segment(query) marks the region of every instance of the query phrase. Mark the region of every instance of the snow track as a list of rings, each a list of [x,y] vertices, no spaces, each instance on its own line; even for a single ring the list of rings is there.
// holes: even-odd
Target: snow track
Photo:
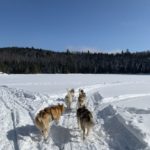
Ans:
[[[112,97],[108,97],[103,99],[103,103],[110,103],[114,102],[117,103],[115,102],[130,100],[136,98],[150,96],[150,93],[143,93],[141,94],[129,94],[116,96]]]
[[[120,114],[117,113],[114,108],[110,105],[109,106],[100,111],[99,110],[98,116],[104,120],[104,122],[103,126],[105,131],[109,136],[109,143],[110,147],[116,150],[127,150],[125,149],[134,150],[145,149],[147,146],[147,144],[143,141],[142,134],[140,134],[137,130],[130,126],[125,123],[125,121]]]

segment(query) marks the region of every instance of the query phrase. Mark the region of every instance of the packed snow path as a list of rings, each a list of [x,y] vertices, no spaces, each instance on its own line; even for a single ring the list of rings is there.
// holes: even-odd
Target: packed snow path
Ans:
[[[73,102],[70,110],[66,110],[62,116],[57,126],[53,121],[50,131],[49,136],[47,141],[44,140],[39,131],[35,126],[33,120],[36,113],[41,109],[46,106],[59,103],[64,103],[64,97],[65,93],[60,94],[58,97],[54,96],[42,95],[38,93],[33,93],[18,89],[10,88],[6,86],[0,86],[0,107],[1,105],[0,114],[0,127],[1,131],[0,140],[0,150],[30,150],[28,149],[36,150],[46,150],[50,149],[57,150],[111,150],[149,150],[148,144],[144,140],[144,134],[136,128],[131,124],[127,124],[126,118],[122,116],[121,112],[125,110],[130,113],[136,112],[141,113],[145,112],[150,113],[148,110],[133,109],[126,108],[122,111],[121,108],[115,108],[112,104],[116,102],[136,97],[129,95],[117,97],[117,101],[116,101],[116,97],[111,97],[106,100],[100,94],[97,90],[97,85],[95,91],[94,88],[85,87],[87,94],[87,106],[92,112],[94,117],[95,125],[89,136],[83,141],[82,138],[82,133],[79,129],[77,123],[76,115],[77,99],[78,93],[76,93],[76,97]],[[135,95],[137,97],[145,96],[147,95]]]

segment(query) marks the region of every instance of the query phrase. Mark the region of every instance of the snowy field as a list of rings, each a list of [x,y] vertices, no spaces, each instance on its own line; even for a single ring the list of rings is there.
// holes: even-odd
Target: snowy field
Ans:
[[[9,75],[0,73],[0,131],[1,131],[0,138],[0,150],[150,150],[150,75],[98,75],[68,74],[64,75],[58,74],[49,74],[41,75],[43,74],[31,75]],[[34,117],[39,110],[45,107],[53,104],[64,103],[64,98],[66,94],[66,89],[73,88],[76,90],[75,98],[72,104],[72,108],[70,112],[66,111],[61,117],[59,124],[57,125],[53,121],[47,142],[45,141],[40,134],[39,130],[35,126],[33,120]],[[82,138],[82,132],[78,129],[76,115],[76,106],[78,95],[78,88],[82,88],[86,91],[87,97],[87,106],[92,112],[94,117],[95,125],[89,136],[83,141]]]

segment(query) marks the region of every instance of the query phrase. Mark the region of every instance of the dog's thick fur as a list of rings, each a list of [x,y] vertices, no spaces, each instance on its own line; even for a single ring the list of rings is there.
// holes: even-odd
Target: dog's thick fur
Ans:
[[[50,122],[54,120],[58,122],[60,118],[60,117],[64,111],[64,105],[62,104],[63,105],[57,104],[59,105],[48,107],[47,107],[42,110],[36,115],[35,120],[35,124],[37,127],[41,132],[45,139],[48,137],[49,130],[50,126]]]
[[[68,109],[71,109],[71,104],[73,100],[74,94],[75,93],[74,89],[69,90],[67,91],[67,95],[65,97],[65,102],[67,106]]]
[[[83,141],[85,138],[85,133],[88,137],[91,128],[94,126],[93,117],[91,112],[84,106],[77,109],[77,115],[76,113],[77,117],[77,120],[79,128],[81,128],[83,132]]]
[[[79,93],[78,102],[77,104],[78,108],[82,107],[86,105],[86,95],[84,91],[85,90],[79,89]]]

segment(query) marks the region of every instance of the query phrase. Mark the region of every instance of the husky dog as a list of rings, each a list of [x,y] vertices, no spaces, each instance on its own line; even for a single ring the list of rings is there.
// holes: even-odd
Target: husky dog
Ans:
[[[67,95],[65,97],[65,102],[67,106],[68,110],[69,109],[71,108],[71,104],[73,100],[74,94],[75,93],[74,89],[70,89],[72,90],[68,90]]]
[[[79,89],[79,93],[78,102],[77,104],[78,108],[84,106],[86,102],[86,96],[85,92],[81,89]]]
[[[84,106],[77,109],[77,115],[76,113],[77,117],[77,120],[79,128],[81,128],[83,132],[83,141],[85,138],[85,133],[88,137],[91,128],[94,126],[93,117],[91,112]]]
[[[49,131],[50,121],[51,123],[54,119],[58,124],[58,122],[60,118],[60,117],[64,111],[64,105],[62,104],[63,105],[57,104],[59,105],[48,107],[47,107],[42,110],[36,115],[35,119],[35,123],[36,127],[40,130],[45,139],[47,139]]]

